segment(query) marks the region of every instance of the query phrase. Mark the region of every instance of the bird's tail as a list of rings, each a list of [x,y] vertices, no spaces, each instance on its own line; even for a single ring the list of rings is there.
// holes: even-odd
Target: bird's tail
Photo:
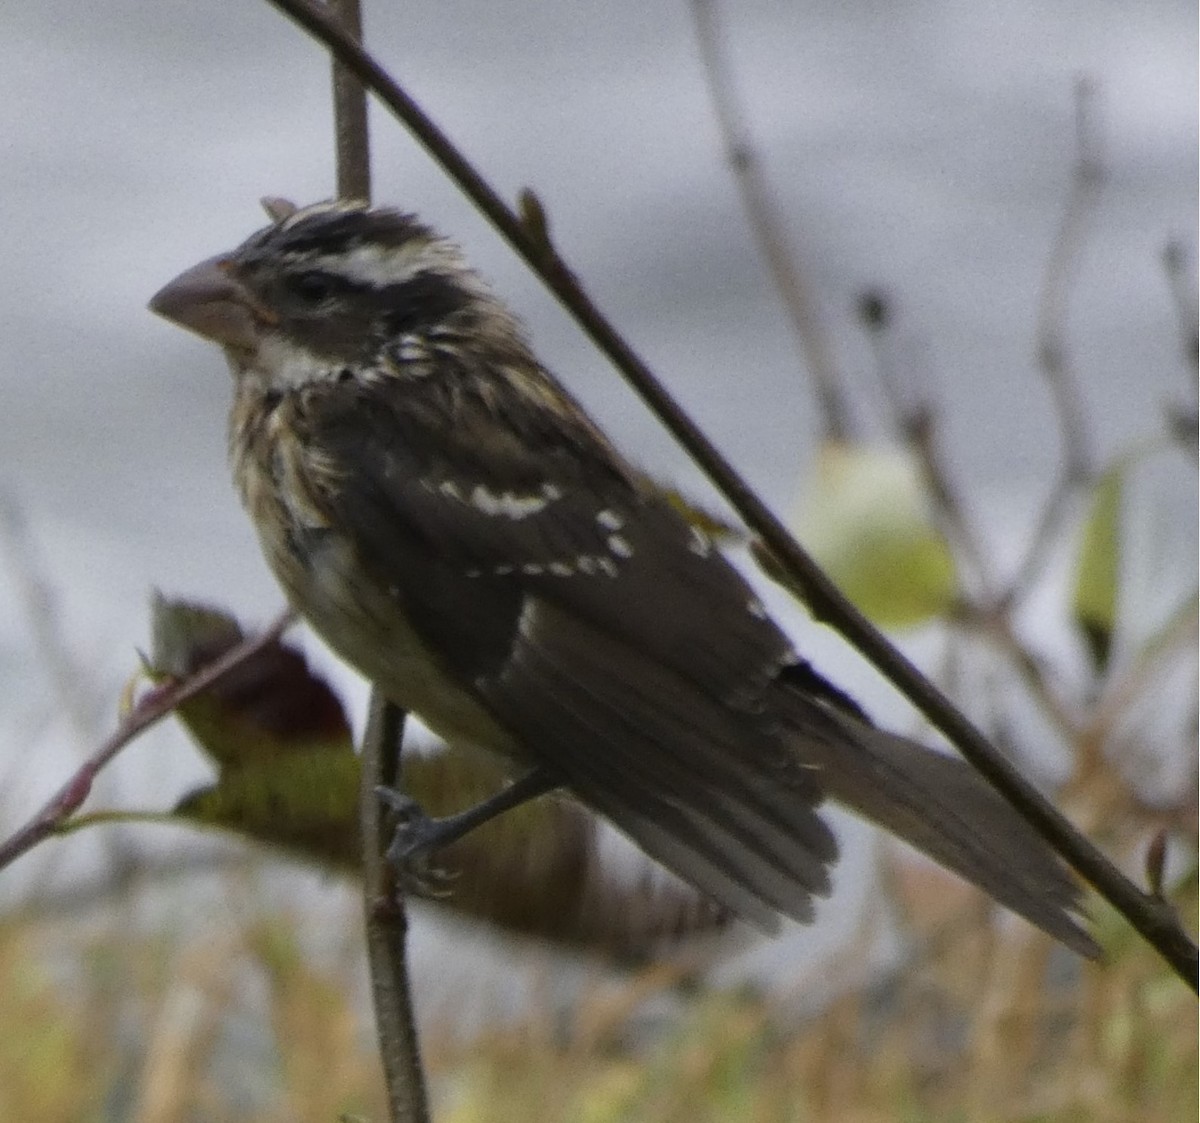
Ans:
[[[1097,957],[1100,949],[1075,918],[1081,907],[1081,889],[1047,844],[1018,813],[966,762],[878,729],[843,706],[840,694],[829,703],[814,700],[811,690],[789,690],[788,714],[794,726],[805,761],[818,768],[821,786],[832,799],[897,836],[1084,956]]]

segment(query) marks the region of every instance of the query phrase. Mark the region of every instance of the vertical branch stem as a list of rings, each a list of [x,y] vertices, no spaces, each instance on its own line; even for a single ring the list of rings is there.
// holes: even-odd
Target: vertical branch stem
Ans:
[[[337,198],[370,201],[371,185],[366,93],[360,81],[342,66],[334,62],[333,69],[334,130],[336,158]],[[360,0],[328,0],[328,6],[335,17],[356,41],[362,41],[362,20]]]
[[[385,854],[389,839],[385,814],[376,789],[381,784],[392,786],[397,781],[405,714],[373,687],[368,724],[363,738],[360,798],[360,818],[363,842],[365,927],[368,961],[378,1040],[392,1123],[428,1123],[428,1105],[406,962],[407,917]]]
[[[398,781],[405,715],[373,685],[368,723],[363,737],[359,813],[363,848],[365,937],[379,1047],[392,1123],[427,1123],[429,1114],[406,959],[407,916],[385,853],[389,842],[386,818],[376,790],[381,786],[393,786]],[[332,73],[337,197],[369,202],[371,197],[370,157],[366,94],[362,83],[335,59]],[[361,0],[326,0],[331,14],[357,43],[362,41]]]

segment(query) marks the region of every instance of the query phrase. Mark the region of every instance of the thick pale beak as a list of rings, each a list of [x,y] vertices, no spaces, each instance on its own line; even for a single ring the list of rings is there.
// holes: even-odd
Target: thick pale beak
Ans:
[[[156,293],[149,303],[150,309],[170,321],[220,345],[251,351],[257,348],[260,335],[260,322],[271,320],[256,304],[251,294],[229,273],[227,256],[218,256],[205,261],[185,271]]]

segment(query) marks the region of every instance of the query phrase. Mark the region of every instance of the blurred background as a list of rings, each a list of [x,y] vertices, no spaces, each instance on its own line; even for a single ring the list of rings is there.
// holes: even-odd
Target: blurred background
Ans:
[[[1060,426],[1037,346],[1048,272],[1078,174],[1080,79],[1087,80],[1088,157],[1099,166],[1056,319],[1077,385],[1091,468],[1131,463],[1122,493],[1121,642],[1130,654],[1159,634],[1196,586],[1195,459],[1162,447],[1172,409],[1195,410],[1194,372],[1163,248],[1179,246],[1189,308],[1197,234],[1196,12],[1190,4],[901,2],[888,5],[750,0],[722,6],[722,42],[786,236],[803,271],[861,442],[896,444],[879,368],[934,405],[942,457],[987,560],[1001,576],[1018,566],[1064,461]],[[230,384],[220,355],[145,311],[148,296],[185,266],[237,243],[263,223],[260,195],[311,201],[332,193],[328,64],[320,50],[265,4],[44,0],[0,15],[0,225],[7,282],[0,289],[0,835],[19,823],[114,724],[119,691],[149,644],[149,590],[219,603],[251,625],[266,623],[282,604],[228,480],[224,447]],[[547,209],[555,242],[603,308],[739,468],[779,511],[800,519],[820,481],[826,433],[780,299],[754,243],[721,143],[689,5],[438,2],[366,4],[367,44],[506,197],[531,186]],[[148,1042],[195,1031],[199,1000],[150,980],[184,979],[205,997],[231,956],[248,982],[226,1051],[259,1067],[238,1101],[256,1106],[289,1063],[253,1008],[272,1009],[276,1035],[288,1024],[261,957],[280,940],[345,1001],[346,1066],[360,1064],[361,971],[354,888],[292,864],[260,860],[208,881],[173,876],[130,889],[148,863],[220,860],[247,851],[171,825],[91,829],[33,852],[0,881],[5,924],[36,916],[39,935],[10,962],[44,971],[47,986],[105,977],[126,996],[109,1054],[76,1058],[105,1091],[105,1119],[277,1118],[212,1107],[190,1116],[150,1102]],[[592,1044],[628,1043],[679,1001],[662,979],[634,991],[587,956],[567,956],[424,911],[415,919],[414,952],[422,1013],[451,1042],[514,1019],[535,1044],[557,1041],[565,1011],[594,1011]],[[544,360],[582,398],[627,452],[689,494],[722,509],[693,467],[509,251],[400,129],[373,108],[375,194],[452,233],[525,320]],[[817,925],[769,943],[738,933],[687,963],[718,984],[752,984],[785,999],[797,1019],[904,958],[905,942],[879,907],[878,839],[839,817],[845,860]],[[1125,718],[1157,745],[1135,787],[1153,803],[1175,800],[1194,774],[1195,662],[1182,659]],[[1065,611],[1075,540],[1058,542],[1021,619],[1024,641],[1081,708],[1104,680]],[[103,775],[90,805],[167,809],[211,771],[175,726],[146,736]],[[907,709],[851,651],[768,587],[804,652],[888,723],[917,729]],[[1035,704],[1018,703],[998,718],[1048,784],[1068,777],[1075,748]],[[303,642],[361,727],[365,688],[312,641]],[[768,1015],[699,1007],[736,1054]],[[898,637],[931,671],[946,670],[946,631],[931,624]],[[956,694],[976,717],[994,710],[982,683],[1007,674],[969,664]],[[882,338],[859,315],[864,292],[885,295],[890,318]],[[137,938],[146,975],[134,984],[109,941]],[[619,1104],[632,1078],[619,1067],[595,1102]],[[1063,515],[1081,519],[1086,492]]]

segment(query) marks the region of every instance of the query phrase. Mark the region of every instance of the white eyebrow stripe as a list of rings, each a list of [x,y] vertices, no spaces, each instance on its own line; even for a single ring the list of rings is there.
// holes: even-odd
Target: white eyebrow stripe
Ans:
[[[318,255],[304,260],[304,267],[327,272],[353,282],[382,287],[404,284],[424,272],[461,266],[461,258],[447,243],[416,237],[404,244],[384,246],[378,244],[364,243],[334,255]]]

